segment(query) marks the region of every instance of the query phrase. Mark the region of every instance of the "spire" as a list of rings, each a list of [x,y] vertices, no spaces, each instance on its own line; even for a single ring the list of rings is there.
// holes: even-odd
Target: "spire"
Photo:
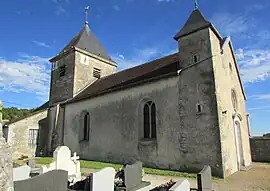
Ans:
[[[86,15],[85,21],[85,25],[88,25],[88,16],[89,6],[88,6],[86,7],[85,8],[85,17]]]
[[[207,20],[205,18],[199,9],[197,8],[192,12],[190,16],[186,22],[184,26],[174,37],[175,40],[177,40],[182,37],[197,31],[211,26],[211,23]]]
[[[195,2],[195,10],[198,9],[198,2],[199,1],[195,0],[194,4]]]

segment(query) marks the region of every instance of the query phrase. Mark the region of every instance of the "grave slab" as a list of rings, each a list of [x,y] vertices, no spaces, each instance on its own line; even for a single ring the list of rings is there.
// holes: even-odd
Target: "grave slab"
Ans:
[[[91,174],[91,182],[90,191],[114,191],[114,180],[115,172],[114,168],[110,167],[108,167],[101,170],[102,171],[96,172]]]
[[[54,170],[65,170],[68,172],[68,176],[76,179],[77,181],[82,179],[81,178],[80,163],[78,160],[80,158],[78,157],[75,152],[73,157],[71,157],[71,153],[70,149],[66,146],[61,146],[57,147],[53,154],[53,162],[51,163],[47,166],[42,166],[39,173],[42,174],[49,171]]]
[[[25,180],[15,181],[14,184],[14,191],[67,191],[67,184],[68,176],[68,172],[63,170],[53,170],[42,174]]]
[[[206,167],[205,165],[201,172],[197,174],[197,179],[198,191],[211,191],[213,190],[212,183],[212,177],[211,168],[208,164]]]
[[[173,186],[168,190],[170,191],[190,191],[190,184],[188,180],[186,179],[183,181],[179,181]]]
[[[29,166],[25,165],[19,167],[13,168],[13,181],[25,180],[26,179],[30,178],[30,174],[31,168]]]

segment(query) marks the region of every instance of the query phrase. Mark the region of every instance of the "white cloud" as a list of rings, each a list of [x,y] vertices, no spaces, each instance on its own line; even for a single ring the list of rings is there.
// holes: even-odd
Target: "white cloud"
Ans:
[[[211,20],[217,27],[220,31],[221,34],[228,36],[232,36],[233,41],[236,40],[236,42],[241,42],[241,48],[236,49],[236,54],[243,82],[248,83],[252,83],[266,80],[269,76],[270,72],[270,48],[267,42],[270,38],[270,34],[266,26],[260,26],[260,28],[257,27],[261,21],[260,19],[253,16],[255,11],[260,11],[266,7],[260,4],[255,4],[245,9],[244,13],[237,13],[237,14],[225,12],[215,14]]]
[[[52,0],[52,2],[57,3],[64,3],[62,2],[66,3],[70,3],[70,0]]]
[[[66,9],[65,9],[61,6],[57,6],[56,9],[56,14],[58,15],[62,14],[66,14],[67,13]]]
[[[250,28],[254,25],[252,21],[248,19],[246,15],[244,14],[233,14],[225,12],[221,13],[218,13],[213,16],[211,20],[212,23],[218,28],[222,35],[233,36],[236,34],[246,34]]]
[[[158,2],[173,2],[175,0],[158,0]]]
[[[247,110],[252,111],[268,111],[270,109],[270,105],[265,105],[267,106],[256,107],[250,108]]]
[[[252,50],[244,49],[238,49],[236,52],[236,56],[238,60],[238,63],[240,67],[240,71],[242,78],[243,82],[248,83],[257,82],[265,80],[269,77],[270,73],[270,49],[263,50],[259,49],[250,49]]]
[[[1,91],[18,93],[22,92],[33,93],[37,95],[40,99],[44,100],[48,100],[49,85],[50,77],[50,70],[48,69],[49,65],[48,60],[50,58],[44,58],[36,56],[30,56],[26,54],[21,54],[19,59],[14,61],[7,60],[3,58],[0,58],[0,89]]]
[[[251,97],[253,100],[262,101],[270,101],[270,94],[259,94],[255,95],[251,96]]]
[[[33,40],[32,42],[37,45],[42,47],[49,48],[50,48],[50,46],[44,42],[37,41]]]
[[[114,5],[113,8],[115,11],[120,11],[120,7],[118,5]]]

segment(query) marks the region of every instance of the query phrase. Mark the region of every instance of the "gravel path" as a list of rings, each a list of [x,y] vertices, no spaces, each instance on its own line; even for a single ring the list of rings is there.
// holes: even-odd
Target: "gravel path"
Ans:
[[[270,164],[266,164],[254,163],[251,169],[247,171],[244,171],[238,172],[232,175],[225,180],[214,180],[213,187],[215,191],[270,191]],[[153,188],[157,186],[167,182],[171,179],[176,180],[174,181],[180,180],[184,180],[185,178],[162,176],[149,175],[145,175],[144,178],[145,181],[150,181],[152,184],[149,186],[139,190],[137,191],[148,191]],[[192,189],[193,188],[197,188],[197,184],[196,179],[187,179],[190,181]]]

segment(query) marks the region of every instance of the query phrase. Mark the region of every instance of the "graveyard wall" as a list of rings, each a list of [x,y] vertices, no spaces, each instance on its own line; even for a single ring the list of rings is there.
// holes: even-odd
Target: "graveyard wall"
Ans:
[[[222,149],[222,156],[225,176],[227,176],[237,171],[238,171],[235,138],[234,117],[238,116],[240,118],[241,134],[243,149],[244,160],[245,166],[251,165],[251,158],[249,142],[249,128],[247,120],[247,115],[245,105],[245,98],[242,91],[240,82],[237,73],[237,64],[234,59],[232,50],[227,41],[223,46],[223,54],[221,54],[221,49],[219,40],[215,34],[211,32],[211,43],[212,54],[217,56],[213,56],[213,64],[215,79],[216,93],[218,109],[218,113],[220,133]],[[232,102],[232,90],[236,91],[237,103],[237,109],[235,112]]]
[[[29,137],[29,129],[39,129],[39,121],[44,120],[47,116],[47,110],[43,111],[39,112],[34,115],[28,117],[15,122],[8,125],[9,130],[8,131],[8,142],[12,147],[12,156],[15,160],[16,159],[22,156],[22,155],[30,157],[34,154],[36,153],[37,146],[29,147],[28,143]],[[40,135],[39,140],[44,138],[47,136],[41,136]]]
[[[250,144],[252,156],[252,161],[257,162],[270,162],[270,137],[251,137],[250,140]]]

